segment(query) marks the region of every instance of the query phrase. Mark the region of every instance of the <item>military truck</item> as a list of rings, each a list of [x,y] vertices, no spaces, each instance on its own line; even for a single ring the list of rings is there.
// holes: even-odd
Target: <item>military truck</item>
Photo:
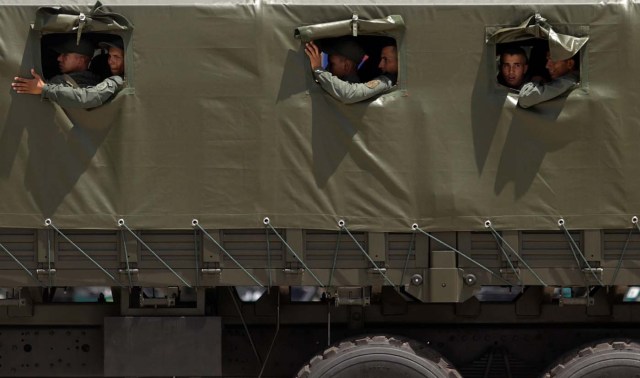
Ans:
[[[640,369],[639,308],[636,303],[640,247],[640,172],[637,148],[640,137],[640,4],[637,0],[548,2],[492,1],[255,1],[113,0],[100,3],[5,0],[0,6],[0,170],[0,375],[27,377],[571,377],[635,377]],[[46,80],[60,73],[52,47],[62,37],[121,40],[125,51],[125,86],[106,104],[86,111],[10,90],[15,77],[31,78],[31,68]],[[304,48],[309,40],[326,47],[339,37],[355,38],[366,50],[363,77],[375,77],[381,37],[396,40],[399,69],[396,87],[382,95],[347,106],[331,98],[315,81]],[[569,93],[527,109],[518,106],[519,92],[500,85],[500,53],[509,43],[527,50],[529,69],[545,75],[545,50],[552,59],[577,58],[580,81]],[[96,68],[106,55],[97,49],[91,67]]]

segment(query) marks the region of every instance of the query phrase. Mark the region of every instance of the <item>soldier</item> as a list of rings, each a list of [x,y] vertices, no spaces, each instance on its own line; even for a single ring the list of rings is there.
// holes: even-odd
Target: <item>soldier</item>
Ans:
[[[547,62],[545,67],[548,71],[552,79],[549,83],[531,82],[525,84],[520,91],[518,103],[522,108],[527,108],[548,100],[555,98],[572,89],[579,82],[579,74],[575,67],[576,63],[575,56],[565,60],[560,60],[556,61],[552,60],[549,52],[547,52]]]
[[[361,81],[357,72],[358,66],[366,54],[363,49],[352,39],[347,39],[341,38],[333,44],[324,49],[329,55],[329,71],[341,80],[351,83],[360,83]]]
[[[528,60],[525,52],[522,48],[516,47],[509,48],[502,52],[500,56],[500,76],[499,80],[500,84],[504,85],[510,88],[519,90],[525,82],[525,78],[528,68]]]
[[[29,79],[16,77],[12,87],[17,93],[40,94],[42,98],[51,100],[64,107],[93,108],[101,105],[107,101],[120,89],[124,86],[124,48],[121,40],[117,39],[112,42],[101,42],[99,46],[108,50],[108,64],[112,76],[107,78],[95,86],[83,86],[78,83],[75,85],[67,81],[61,83],[57,78],[63,74],[56,76],[46,83],[42,79],[32,68],[31,72],[33,79]]]
[[[346,104],[349,104],[365,100],[389,90],[395,85],[398,71],[397,49],[394,41],[383,47],[381,53],[381,60],[378,67],[383,74],[366,83],[349,83],[340,79],[329,72],[323,70],[321,65],[322,61],[320,50],[312,41],[305,45],[305,52],[309,59],[316,81],[320,83],[321,87],[334,98]]]

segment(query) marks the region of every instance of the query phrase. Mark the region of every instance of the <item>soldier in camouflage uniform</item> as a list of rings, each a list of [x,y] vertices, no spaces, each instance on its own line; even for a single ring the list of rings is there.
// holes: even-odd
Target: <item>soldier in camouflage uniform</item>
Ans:
[[[344,81],[351,83],[360,83],[361,81],[357,71],[358,67],[365,55],[365,51],[360,47],[356,41],[351,38],[340,38],[322,50],[330,56],[328,57],[329,63],[328,70],[335,76]]]
[[[77,54],[87,57],[89,53],[93,56],[93,46],[82,40],[79,45],[67,43],[54,49],[60,53],[58,59],[60,68],[63,74],[55,76],[45,83],[39,75],[32,68],[31,73],[34,78],[30,79],[16,77],[12,87],[17,93],[40,94],[43,99],[48,99],[55,102],[64,107],[93,108],[101,105],[107,101],[120,89],[124,86],[124,49],[121,41],[109,42],[102,42],[100,46],[109,50],[109,58],[108,63],[112,76],[99,83],[99,77],[93,73],[87,70],[88,64],[81,70],[70,70],[64,59],[68,52],[63,51],[75,50]]]
[[[305,52],[308,57],[316,80],[326,92],[336,99],[346,104],[350,104],[365,100],[390,90],[394,86],[397,79],[398,68],[397,51],[395,44],[390,44],[383,47],[381,54],[381,59],[379,67],[383,74],[366,83],[349,83],[338,78],[322,68],[322,60],[321,53],[318,47],[311,41],[305,45]]]
[[[524,84],[520,91],[518,103],[522,108],[527,108],[552,99],[557,97],[569,91],[575,87],[579,81],[579,74],[576,68],[575,56],[571,58],[564,60],[553,61],[550,56],[550,52],[547,52],[547,60],[546,67],[552,79],[549,83],[537,83],[534,81]]]

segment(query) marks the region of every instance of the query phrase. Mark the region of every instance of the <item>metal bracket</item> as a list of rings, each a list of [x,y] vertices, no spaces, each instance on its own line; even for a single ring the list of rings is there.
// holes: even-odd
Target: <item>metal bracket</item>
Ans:
[[[559,298],[559,306],[570,305],[583,305],[590,306],[594,305],[595,302],[593,297],[589,296],[589,297],[567,298]]]
[[[10,299],[0,299],[0,306],[5,306],[10,307],[8,306],[22,307],[26,306],[26,299],[22,298],[14,298]]]
[[[55,275],[56,271],[56,269],[54,268],[42,269],[38,268],[40,269],[36,269],[36,274],[40,276],[44,275],[48,276]]]
[[[368,287],[339,287],[334,298],[336,308],[340,305],[357,306],[369,306],[371,303],[371,289]]]
[[[358,22],[359,18],[357,13],[353,13],[352,18],[351,26],[352,28],[352,35],[353,37],[357,37],[358,35]]]
[[[9,297],[9,293],[7,290],[7,298],[3,299],[0,299],[0,306],[7,307],[25,307],[27,304],[27,299],[22,297],[21,292],[22,294],[22,290],[19,288],[16,290],[14,290],[14,296],[16,291],[17,293],[17,298],[13,297]]]
[[[141,294],[140,299],[140,308],[149,307],[155,307],[153,308],[162,307],[175,307],[175,298],[171,297],[163,298],[143,298]]]
[[[78,16],[78,26],[73,29],[77,29],[77,33],[76,44],[79,44],[83,30],[87,23],[87,18],[85,14],[81,12]]]
[[[387,271],[387,269],[383,267],[374,267],[368,269],[368,273],[373,274],[377,274],[386,273]]]

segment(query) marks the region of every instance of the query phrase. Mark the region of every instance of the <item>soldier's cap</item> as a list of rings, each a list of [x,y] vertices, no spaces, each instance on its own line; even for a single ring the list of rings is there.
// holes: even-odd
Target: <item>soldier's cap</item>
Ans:
[[[70,53],[75,53],[89,57],[93,57],[95,48],[93,44],[86,39],[80,39],[79,43],[76,43],[76,37],[70,38],[64,42],[52,47],[54,51],[61,54]]]
[[[100,42],[99,44],[98,44],[100,48],[107,49],[111,47],[117,48],[124,51],[124,47],[123,42],[121,39],[118,38],[113,40]]]
[[[338,40],[333,43],[329,44],[324,48],[324,52],[330,55],[341,55],[354,62],[358,64],[361,62],[365,55],[365,51],[355,40],[351,39],[343,39]]]

